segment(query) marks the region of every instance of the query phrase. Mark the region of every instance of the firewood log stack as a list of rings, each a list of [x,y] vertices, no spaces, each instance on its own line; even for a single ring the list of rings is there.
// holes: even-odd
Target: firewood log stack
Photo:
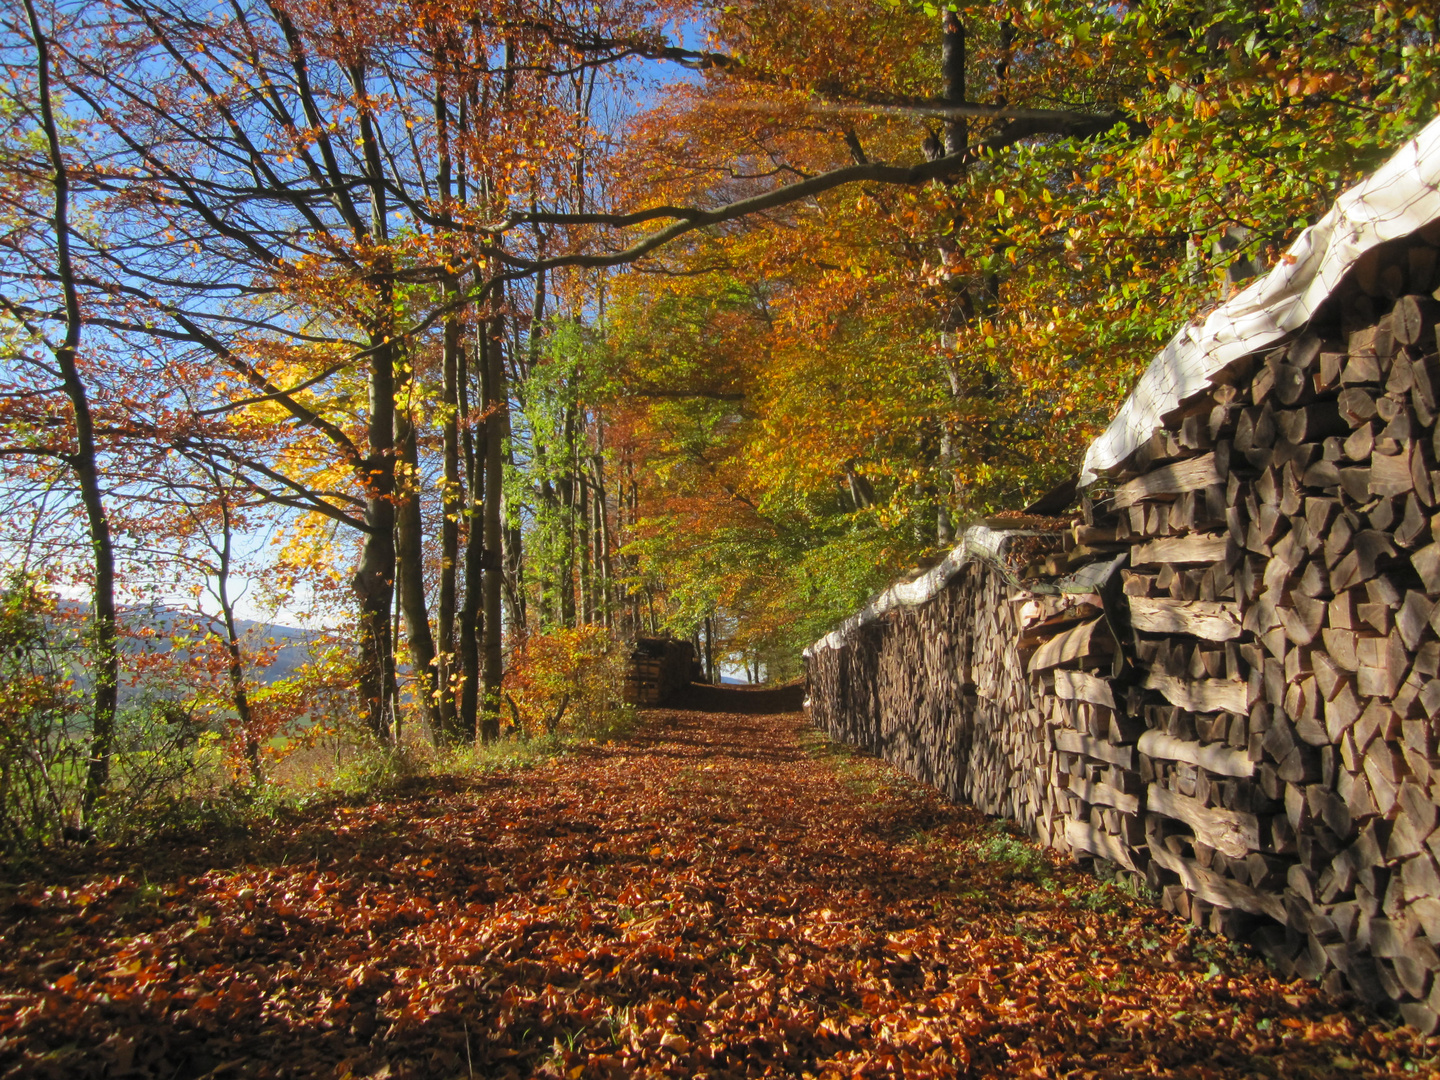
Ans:
[[[972,718],[967,769],[963,777],[962,797],[988,814],[1006,817],[1033,828],[1044,815],[1050,749],[1043,735],[1043,718],[1033,699],[1027,682],[1015,610],[1007,600],[1012,588],[1001,574],[982,563],[974,563],[965,571],[961,585],[963,600],[959,625],[968,641],[968,651],[960,665],[968,715]]]
[[[1110,680],[1119,648],[1098,593],[1019,596],[1020,650],[1026,660],[1032,688],[1046,727],[1039,735],[1053,750],[1045,780],[1044,809],[1035,826],[1038,837],[1048,845],[1104,858],[1138,875],[1146,869],[1141,845],[1143,797],[1137,767],[1135,743],[1139,733],[1116,702]]]
[[[811,718],[834,739],[866,748],[956,800],[970,801],[987,812],[1034,824],[1044,801],[1050,747],[1041,734],[1041,718],[1031,701],[1024,666],[1017,647],[1018,631],[1007,595],[1010,585],[998,568],[977,560],[966,565],[925,605],[895,609],[851,633],[843,646],[811,653],[807,668]]]
[[[910,770],[985,810],[1029,824],[1044,843],[1144,876],[1166,907],[1208,928],[1253,942],[1287,972],[1389,1008],[1426,1034],[1440,1028],[1440,660],[1440,227],[1428,227],[1363,255],[1302,330],[1221,370],[1207,390],[1182,402],[1159,431],[1091,488],[1075,528],[1011,549],[1032,552],[1017,583],[1001,558],[969,561],[941,596],[856,635],[855,645],[811,655],[812,708],[834,737],[850,739],[860,714],[874,733],[861,743],[894,760],[903,741]],[[1077,581],[1118,554],[1123,569]]]
[[[1093,504],[1089,523],[1132,543],[1123,589],[1133,671],[1125,694],[1130,713],[1145,723],[1137,745],[1146,806],[1144,840],[1165,905],[1217,930],[1252,937],[1283,968],[1376,1003],[1394,1001],[1407,1021],[1428,1033],[1440,1015],[1440,851],[1435,718],[1440,709],[1440,563],[1436,413],[1440,406],[1436,247],[1419,235],[1371,251],[1300,334],[1229,367],[1212,391],[1182,405],[1181,414],[1109,479],[1114,494]]]
[[[652,706],[662,704],[690,683],[694,664],[694,650],[689,642],[665,638],[640,638],[635,642],[627,659],[622,699],[627,703]]]

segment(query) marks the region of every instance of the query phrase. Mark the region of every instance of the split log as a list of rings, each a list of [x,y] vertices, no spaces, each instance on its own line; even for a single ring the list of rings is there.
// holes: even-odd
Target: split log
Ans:
[[[1104,858],[1136,873],[1143,873],[1145,861],[1143,853],[1133,848],[1119,837],[1111,835],[1088,824],[1067,816],[1065,827],[1065,837],[1070,846]]]
[[[1249,757],[1247,752],[1221,746],[1203,746],[1198,743],[1175,738],[1158,731],[1147,731],[1137,741],[1137,750],[1148,758],[1185,762],[1217,774],[1231,777],[1248,778],[1254,775],[1255,763]]]
[[[1042,645],[1031,659],[1028,669],[1032,674],[1062,664],[1076,662],[1089,662],[1112,656],[1115,650],[1115,641],[1102,617],[1083,623],[1055,636]]]
[[[1145,474],[1122,486],[1111,499],[1110,509],[1115,510],[1126,508],[1143,499],[1160,494],[1170,494],[1201,489],[1224,481],[1217,470],[1214,452],[1199,457],[1188,459]]]
[[[1253,815],[1209,807],[1196,799],[1177,794],[1152,783],[1147,790],[1147,810],[1185,822],[1194,832],[1196,839],[1233,858],[1243,859],[1251,852],[1261,848],[1259,819]]]
[[[1093,782],[1083,779],[1072,779],[1066,789],[1085,803],[1108,806],[1127,814],[1139,813],[1140,805],[1139,797],[1102,782]]]
[[[1209,903],[1228,908],[1233,908],[1259,915],[1265,915],[1283,924],[1287,919],[1286,909],[1281,897],[1273,893],[1264,893],[1200,866],[1197,862],[1169,852],[1152,844],[1148,850],[1152,859],[1166,869],[1179,876],[1182,884],[1197,896]]]
[[[1182,537],[1166,537],[1135,547],[1131,554],[1131,566],[1216,563],[1226,557],[1228,539],[1222,535],[1196,534]]]
[[[1236,713],[1248,712],[1252,700],[1248,683],[1238,680],[1206,679],[1186,680],[1151,670],[1143,684],[1146,688],[1160,691],[1171,703],[1194,712],[1225,711]]]
[[[1242,631],[1238,605],[1233,603],[1194,601],[1177,601],[1172,599],[1137,597],[1131,596],[1129,600],[1131,623],[1135,629],[1153,633],[1190,635],[1211,641],[1226,641],[1239,637]]]
[[[1067,730],[1056,730],[1054,734],[1054,745],[1057,750],[1068,753],[1080,754],[1128,769],[1135,768],[1135,748],[1130,746],[1122,746],[1111,744],[1081,733]]]

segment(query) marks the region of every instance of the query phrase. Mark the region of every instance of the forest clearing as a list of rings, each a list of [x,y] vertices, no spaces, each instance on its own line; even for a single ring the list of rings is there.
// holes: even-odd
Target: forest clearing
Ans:
[[[339,801],[230,838],[199,833],[59,864],[57,876],[1,893],[0,1076],[264,1077],[985,1076],[1329,1077],[1411,1075],[1431,1069],[1438,1043],[1328,1002],[1313,984],[1283,984],[1257,959],[1055,858],[975,811],[953,805],[880,763],[823,746],[806,723],[796,690],[696,687],[676,708],[649,712],[637,737],[471,783],[425,781],[372,803]]]

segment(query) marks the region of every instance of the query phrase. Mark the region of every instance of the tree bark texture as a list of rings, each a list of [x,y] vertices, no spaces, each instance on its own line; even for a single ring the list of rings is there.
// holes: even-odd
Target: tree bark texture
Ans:
[[[480,710],[480,738],[487,742],[498,738],[501,706],[501,683],[503,675],[503,516],[503,473],[509,433],[508,397],[502,353],[496,341],[486,351],[487,365],[484,391],[487,416],[485,431],[485,484],[483,508],[484,628]]]

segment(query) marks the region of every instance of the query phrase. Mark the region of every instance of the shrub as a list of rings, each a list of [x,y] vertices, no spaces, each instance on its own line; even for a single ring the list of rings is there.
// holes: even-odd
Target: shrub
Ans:
[[[0,829],[4,829],[0,845],[9,850],[42,844],[77,826],[87,758],[85,736],[89,728],[81,696],[76,692],[64,651],[77,649],[78,640],[51,632],[55,603],[31,578],[12,574],[0,596]]]
[[[220,736],[187,689],[154,682],[124,686],[112,737],[109,782],[89,819],[81,822],[93,721],[93,699],[86,681],[91,655],[79,618],[58,609],[56,602],[33,578],[13,574],[0,592],[0,852],[34,849],[65,839],[108,838],[145,829],[170,817],[177,806],[193,797],[215,793],[227,784]]]
[[[585,626],[573,629],[559,629],[531,634],[514,652],[502,686],[511,721],[519,733],[527,737],[597,731],[612,726],[623,711],[621,702],[624,656],[609,631],[601,627]]]

